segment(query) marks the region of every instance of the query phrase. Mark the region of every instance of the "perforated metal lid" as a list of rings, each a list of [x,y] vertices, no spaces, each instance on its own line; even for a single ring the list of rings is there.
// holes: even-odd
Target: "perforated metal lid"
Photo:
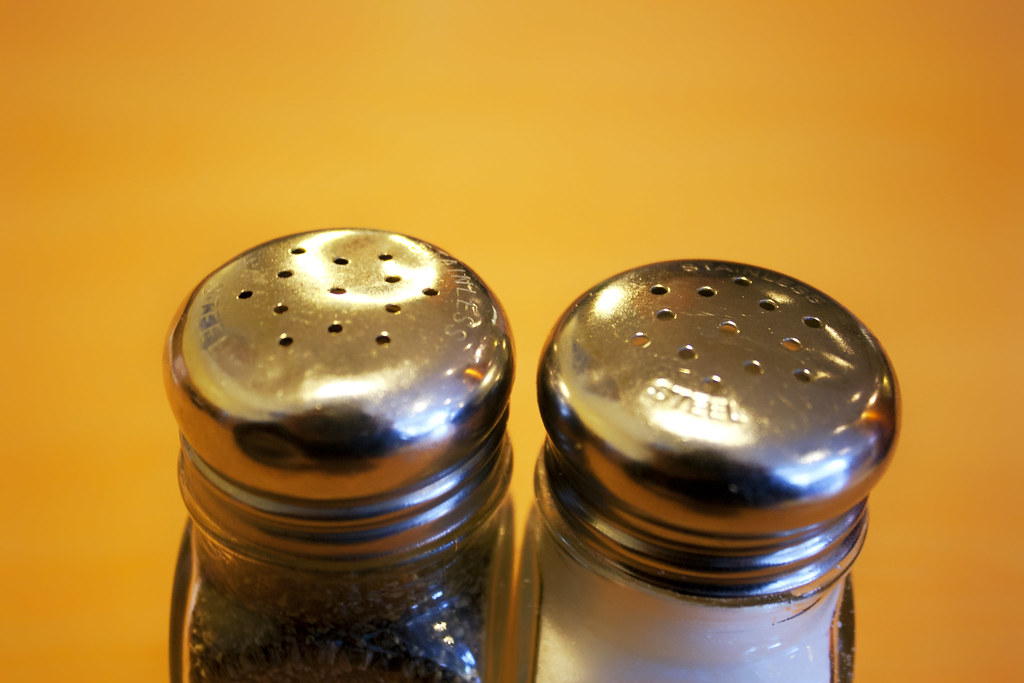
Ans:
[[[500,305],[473,270],[436,247],[402,235],[366,229],[338,229],[298,234],[265,243],[236,257],[205,279],[188,299],[172,331],[167,351],[167,387],[191,462],[224,491],[245,492],[299,506],[318,500],[322,507],[358,508],[368,515],[421,504],[439,493],[426,486],[458,487],[449,475],[458,470],[468,477],[482,466],[464,466],[478,451],[493,452],[502,438],[513,371],[511,338]]]
[[[896,431],[896,382],[881,347],[864,326],[836,302],[807,285],[774,272],[740,264],[710,261],[656,263],[615,276],[580,296],[556,326],[543,356],[539,373],[539,400],[550,443],[540,470],[552,517],[566,517],[592,546],[635,572],[699,593],[728,596],[813,590],[850,564],[864,537],[864,500],[886,466]]]

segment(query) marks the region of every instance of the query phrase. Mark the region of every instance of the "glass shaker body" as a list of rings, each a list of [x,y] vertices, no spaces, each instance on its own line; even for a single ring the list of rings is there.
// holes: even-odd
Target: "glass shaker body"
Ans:
[[[362,228],[301,233],[263,244],[231,260],[198,285],[178,317],[166,351],[168,393],[181,430],[179,484],[190,517],[181,546],[172,599],[170,657],[171,681],[498,681],[507,619],[512,541],[509,483],[512,455],[506,427],[513,366],[511,340],[501,307],[473,271],[436,247],[401,235]]]
[[[752,602],[703,598],[660,588],[628,575],[585,548],[571,546],[547,526],[536,509],[529,517],[524,547],[519,614],[533,616],[520,624],[520,642],[524,644],[517,680],[541,683],[584,683],[606,681],[643,681],[651,683],[708,683],[774,681],[793,683],[849,682],[853,680],[853,595],[849,575],[814,595]]]
[[[253,557],[188,522],[182,543],[172,599],[171,650],[172,681],[242,682],[393,681],[499,681],[508,611],[512,542],[512,503],[507,498],[471,530],[438,549],[410,558],[384,558],[371,562],[297,560],[293,557]]]
[[[866,534],[866,496],[887,465],[896,430],[896,381],[879,344],[851,314],[816,289],[777,273],[731,262],[687,261],[652,264],[608,279],[580,297],[557,324],[543,354],[538,375],[539,401],[548,435],[536,472],[536,506],[530,517],[521,568],[520,681],[633,681],[833,683],[853,680],[853,596],[848,574]]]

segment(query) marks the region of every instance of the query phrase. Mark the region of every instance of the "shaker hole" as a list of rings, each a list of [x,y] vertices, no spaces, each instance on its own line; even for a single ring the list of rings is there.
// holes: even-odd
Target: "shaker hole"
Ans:
[[[697,353],[692,345],[686,345],[679,348],[676,354],[682,359],[687,360],[691,360],[697,358]]]
[[[656,314],[657,319],[662,320],[671,320],[676,318],[676,314],[669,309],[661,309]]]
[[[749,374],[755,375],[759,375],[763,374],[764,370],[761,364],[758,360],[750,360],[745,363],[744,366],[745,371]]]
[[[812,378],[812,374],[811,371],[805,368],[801,368],[794,371],[794,375],[796,379],[802,382],[811,382]]]
[[[708,387],[709,391],[713,392],[722,387],[722,379],[719,375],[715,374],[704,379],[704,384]]]
[[[388,345],[391,341],[390,337],[387,333],[383,333],[378,335],[375,340],[378,345],[384,346]]]
[[[291,337],[286,335],[282,335],[278,341],[279,345],[283,347],[287,347],[291,345],[294,341]]]
[[[664,286],[659,284],[660,285],[655,285],[650,288],[650,292],[655,295],[663,295],[668,293],[668,288]]]
[[[253,292],[250,290],[242,290],[237,296],[238,299],[248,299],[253,296]]]
[[[338,257],[333,259],[333,263],[334,263],[338,265],[346,265],[349,263],[348,259],[342,258],[343,257]]]
[[[752,281],[748,278],[744,276],[733,278],[733,282],[737,285],[747,287],[745,286],[750,286]]]
[[[378,255],[378,259],[382,261],[387,261],[393,259],[393,255],[386,253],[382,253]]]
[[[277,277],[282,278],[287,278],[291,277],[294,273],[290,270],[284,270],[277,273]]]
[[[649,337],[642,333],[638,333],[630,339],[630,344],[635,347],[642,348],[649,346],[651,342]]]
[[[723,332],[733,334],[740,332],[738,326],[734,321],[725,321],[719,325],[719,329]]]
[[[785,338],[781,343],[783,347],[791,351],[799,351],[802,347],[802,343],[798,339],[794,338]]]
[[[401,311],[401,307],[396,304],[388,304],[385,306],[385,310],[390,313],[395,314],[399,313]]]
[[[301,247],[292,248],[290,253],[297,255],[306,253],[306,249]]]
[[[273,312],[277,314],[281,314],[289,310],[287,305],[279,304],[273,308]]]
[[[328,326],[327,331],[332,334],[336,334],[341,332],[343,328],[341,324],[337,323],[334,323]]]
[[[395,283],[400,282],[402,278],[396,275],[386,276],[385,281],[389,283]]]
[[[437,291],[439,290],[429,287],[422,289],[422,293],[427,296],[437,296],[439,292]]]
[[[774,301],[770,299],[764,299],[759,302],[759,306],[764,310],[769,311],[774,311],[778,308],[778,304]]]
[[[818,329],[822,327],[822,322],[819,318],[812,316],[807,316],[802,319],[804,323],[808,328]]]
[[[333,287],[328,291],[332,294],[338,295],[346,293],[347,289],[340,287]]]
[[[698,289],[697,292],[700,296],[705,297],[711,297],[716,294],[716,290],[710,287],[705,286]]]

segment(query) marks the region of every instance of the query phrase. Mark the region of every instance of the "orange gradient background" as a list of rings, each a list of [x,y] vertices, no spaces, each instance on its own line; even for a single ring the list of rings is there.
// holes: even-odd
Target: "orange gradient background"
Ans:
[[[440,245],[471,265],[502,299],[513,325],[520,365],[510,428],[518,457],[513,487],[520,530],[531,499],[531,472],[543,435],[532,392],[538,354],[551,325],[576,295],[612,273],[659,259],[711,257],[752,262],[806,280],[846,304],[878,335],[892,357],[903,391],[903,430],[895,461],[871,497],[872,530],[857,566],[857,681],[1020,681],[1024,570],[1021,421],[1024,186],[1024,10],[1013,2],[750,2],[406,3],[128,2],[0,2],[0,233],[2,237],[0,548],[0,679],[11,681],[166,681],[166,638],[172,566],[185,513],[176,487],[176,428],[165,402],[160,364],[163,339],[176,307],[201,277],[240,251],[271,237],[321,226],[366,226],[402,231]]]

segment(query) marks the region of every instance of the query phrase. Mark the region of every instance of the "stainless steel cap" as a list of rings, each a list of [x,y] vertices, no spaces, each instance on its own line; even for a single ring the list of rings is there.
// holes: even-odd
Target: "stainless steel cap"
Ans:
[[[897,385],[883,350],[868,330],[839,304],[810,286],[774,272],[740,264],[712,261],[681,261],[649,265],[612,277],[579,297],[556,326],[543,355],[539,373],[539,403],[550,441],[540,469],[542,501],[550,518],[564,518],[589,545],[631,571],[701,595],[740,596],[812,591],[835,579],[854,559],[866,529],[865,498],[887,465],[897,428]]]
[[[504,312],[479,277],[464,264],[433,245],[397,234],[365,229],[337,229],[298,234],[268,242],[239,255],[202,281],[186,302],[172,330],[166,354],[168,396],[183,435],[186,459],[221,491],[260,501],[252,505],[281,514],[290,505],[306,514],[364,517],[418,505],[456,486],[484,465],[466,463],[500,451],[513,373],[512,344]]]

